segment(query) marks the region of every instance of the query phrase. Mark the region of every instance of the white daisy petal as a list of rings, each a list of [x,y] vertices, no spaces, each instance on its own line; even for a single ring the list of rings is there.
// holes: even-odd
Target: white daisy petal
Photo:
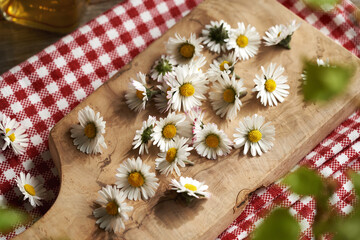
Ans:
[[[197,39],[195,34],[191,34],[189,40],[184,37],[183,37],[176,33],[174,38],[169,38],[169,39],[166,45],[167,54],[171,55],[177,63],[181,65],[189,63],[195,56],[199,56],[201,51],[203,47],[201,44],[202,39]]]
[[[257,54],[260,44],[260,36],[255,27],[254,27],[249,24],[246,28],[244,24],[245,23],[240,22],[237,29],[232,29],[230,32],[229,36],[229,40],[227,44],[227,49],[230,50],[234,50],[236,56],[242,60],[248,60],[248,59],[253,57]]]
[[[205,191],[208,189],[208,186],[203,183],[189,177],[180,177],[180,181],[178,181],[174,179],[171,180],[171,182],[170,186],[172,186],[172,190],[174,190],[178,192],[179,193],[184,193],[190,197],[199,198],[208,198],[212,195],[210,193]]]
[[[233,51],[229,53],[224,55],[223,55],[218,58],[213,60],[213,63],[210,64],[210,67],[207,72],[206,75],[209,81],[212,82],[216,81],[220,76],[221,78],[221,73],[225,72],[229,75],[233,73],[234,69],[234,66],[237,62],[237,58],[234,52]]]
[[[163,55],[159,58],[161,59],[156,60],[150,72],[150,75],[152,79],[157,81],[161,83],[165,80],[163,79],[165,75],[170,73],[173,72],[176,65],[176,63],[172,56]]]
[[[254,80],[255,86],[252,91],[254,92],[258,92],[256,98],[260,98],[260,102],[265,106],[269,105],[270,106],[276,106],[278,102],[283,102],[285,97],[287,97],[289,93],[286,89],[288,89],[291,87],[287,84],[285,84],[287,81],[287,77],[279,74],[281,74],[284,72],[284,68],[280,65],[276,68],[276,64],[271,62],[267,69],[262,66],[261,67],[263,74],[260,76],[256,75]]]
[[[204,125],[203,129],[199,130],[196,134],[196,139],[194,143],[194,147],[198,154],[209,159],[215,159],[219,156],[226,155],[230,153],[232,146],[232,142],[227,136],[224,131],[218,129],[217,124],[211,123]]]
[[[167,152],[159,152],[158,157],[155,161],[156,169],[160,171],[160,173],[168,175],[169,173],[173,173],[175,169],[176,174],[179,176],[181,175],[180,171],[177,165],[179,165],[183,167],[185,167],[185,163],[189,162],[187,158],[190,154],[189,152],[194,148],[188,146],[187,141],[188,143],[188,138],[181,138],[177,136],[176,136],[173,141],[169,143]]]
[[[103,134],[105,134],[105,127],[106,123],[103,119],[103,117],[100,117],[100,113],[95,114],[94,110],[87,106],[78,112],[78,117],[80,124],[73,125],[70,131],[71,132],[71,136],[74,140],[73,141],[74,145],[82,152],[89,154],[93,154],[102,153],[102,148],[107,148],[107,146],[104,139]]]
[[[144,154],[144,149],[147,154],[148,152],[148,146],[152,140],[151,134],[153,133],[153,129],[155,125],[156,119],[156,117],[150,116],[149,115],[148,120],[142,122],[142,128],[139,130],[137,130],[132,144],[134,146],[133,149],[139,148],[139,153],[140,155]]]
[[[104,229],[107,231],[112,231],[116,233],[120,231],[121,229],[125,229],[124,221],[127,221],[129,218],[126,212],[132,211],[133,207],[128,205],[124,202],[125,196],[123,192],[122,192],[114,186],[107,185],[107,186],[102,188],[99,192],[100,198],[95,202],[102,206],[93,211],[93,215],[97,218],[96,224],[98,224],[100,228]]]
[[[128,158],[127,160],[123,162],[117,170],[116,179],[117,179],[116,183],[117,187],[121,189],[129,200],[139,200],[143,199],[145,200],[154,196],[155,195],[155,191],[159,185],[158,180],[155,176],[155,173],[150,172],[150,166],[144,164],[140,157],[136,159],[132,159]]]
[[[234,119],[237,115],[238,111],[240,111],[240,106],[242,106],[242,103],[240,99],[242,94],[246,93],[246,89],[243,85],[243,79],[236,80],[235,74],[230,78],[228,74],[223,71],[218,78],[216,82],[214,82],[213,87],[214,91],[210,92],[209,96],[211,101],[212,106],[217,115],[220,115],[220,117],[224,117],[226,114],[226,119],[230,120]]]
[[[153,139],[153,144],[158,146],[160,149],[160,151],[164,151],[168,150],[170,142],[173,142],[175,137],[178,136],[182,137],[191,138],[191,127],[190,123],[186,120],[186,116],[183,114],[179,114],[171,113],[165,118],[161,118],[157,121],[153,132],[151,136]]]
[[[288,26],[286,26],[282,24],[273,26],[268,29],[265,33],[266,36],[263,37],[266,46],[280,45],[281,46],[290,49],[290,43],[292,36],[296,30],[300,27],[300,23],[298,25],[294,19]]]
[[[129,88],[126,94],[125,93],[126,102],[131,110],[134,110],[138,112],[145,109],[146,105],[149,100],[149,96],[147,96],[146,77],[146,75],[140,72],[138,73],[137,74],[137,80],[131,79],[133,78],[130,79]]]
[[[239,122],[239,128],[236,128],[236,132],[233,136],[235,137],[235,148],[239,148],[244,146],[243,153],[244,155],[248,154],[249,149],[252,156],[261,155],[269,150],[273,145],[272,141],[274,140],[275,132],[275,127],[269,124],[270,122],[265,123],[265,118],[256,114],[251,117],[245,117],[242,122]]]
[[[24,128],[14,119],[11,119],[5,115],[0,113],[0,147],[2,146],[1,150],[5,150],[8,146],[11,147],[15,154],[16,155],[20,155],[24,154],[28,145],[29,140]]]
[[[34,207],[39,206],[43,205],[42,204],[40,200],[44,199],[45,195],[45,188],[44,188],[42,183],[39,182],[36,178],[31,176],[29,173],[26,176],[22,171],[19,176],[16,178],[16,182],[19,189],[24,196],[24,200],[29,199],[30,204]]]
[[[200,106],[202,101],[206,99],[205,95],[208,90],[206,75],[199,71],[198,67],[194,67],[194,65],[200,65],[196,62],[188,65],[184,65],[175,69],[175,74],[168,75],[168,85],[170,86],[171,90],[167,92],[169,101],[174,111],[182,111],[180,110],[188,111],[192,108],[196,106]]]
[[[208,47],[210,51],[217,53],[225,52],[226,50],[226,43],[229,39],[229,32],[231,28],[230,25],[222,20],[218,21],[211,21],[209,25],[205,25],[205,29],[202,30],[202,40],[204,44]]]

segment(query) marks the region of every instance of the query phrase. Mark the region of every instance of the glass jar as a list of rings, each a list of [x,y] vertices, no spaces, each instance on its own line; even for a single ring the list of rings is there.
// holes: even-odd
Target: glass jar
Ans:
[[[0,0],[0,8],[5,19],[22,25],[40,29],[53,32],[63,33],[67,33],[73,30],[77,27],[81,16],[84,11],[87,4],[87,0]]]

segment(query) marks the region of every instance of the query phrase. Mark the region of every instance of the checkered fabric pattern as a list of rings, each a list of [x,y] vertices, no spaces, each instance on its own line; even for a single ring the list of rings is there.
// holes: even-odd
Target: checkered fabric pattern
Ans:
[[[30,142],[25,155],[15,156],[10,149],[0,153],[0,202],[21,207],[36,218],[41,216],[47,211],[54,201],[59,189],[59,181],[58,174],[50,156],[47,142],[50,129],[73,108],[149,45],[153,41],[159,37],[198,4],[202,0],[169,0],[165,1],[155,0],[130,0],[116,6],[26,61],[0,76],[0,112],[20,122],[27,130]],[[333,204],[344,213],[349,213],[353,197],[351,185],[344,172],[347,167],[360,171],[359,153],[359,111],[347,120],[302,161],[321,172],[326,177],[332,177],[339,181],[341,187],[332,200]],[[282,186],[275,184],[267,188],[260,190],[254,194],[249,205],[233,224],[218,237],[222,239],[246,238],[255,225],[259,223],[267,211],[274,205],[279,203],[289,206],[302,224],[304,239],[311,238],[311,222],[314,216],[314,201],[310,198],[302,198],[290,193]],[[352,52],[360,57],[359,29],[352,18],[355,7],[346,0],[331,14],[317,13],[306,8],[300,0],[279,0],[280,2]],[[32,208],[28,203],[21,201],[21,194],[16,186],[15,178],[21,171],[29,173],[44,182],[48,195],[42,207]],[[0,239],[8,239],[23,231],[25,227],[20,225],[15,231],[5,236],[0,235]]]
[[[348,214],[352,209],[352,204],[355,197],[353,190],[353,185],[345,173],[350,169],[360,172],[360,111],[357,111],[339,126],[324,140],[299,163],[299,165],[305,165],[318,171],[322,177],[334,179],[339,186],[335,194],[331,197],[330,202],[340,214]],[[235,221],[217,238],[222,240],[229,239],[247,239],[254,228],[261,223],[265,216],[273,207],[278,206],[289,207],[291,212],[300,223],[302,232],[301,239],[305,240],[312,239],[312,232],[311,228],[315,215],[315,202],[313,198],[309,197],[301,197],[288,191],[288,188],[278,182],[266,188],[259,189],[254,193],[245,209]]]

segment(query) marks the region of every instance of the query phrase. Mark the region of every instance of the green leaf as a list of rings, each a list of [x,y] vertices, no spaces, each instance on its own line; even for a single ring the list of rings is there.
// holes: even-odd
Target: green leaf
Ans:
[[[332,10],[335,6],[337,4],[341,1],[338,0],[302,0],[306,3],[305,4],[312,8],[317,9],[322,9],[320,10],[328,11]]]
[[[350,175],[350,177],[354,186],[355,192],[358,197],[360,197],[360,174],[359,174],[355,172],[351,172]]]
[[[307,195],[318,196],[322,193],[324,189],[324,185],[321,178],[318,174],[311,170],[305,167],[300,167],[295,171],[289,174],[284,178],[283,183],[290,186],[291,191],[292,191],[297,194],[302,195]]]
[[[25,224],[28,222],[29,218],[27,214],[16,209],[10,208],[2,208],[4,209],[0,209],[0,233],[5,233],[12,231],[17,224]]]
[[[305,101],[315,102],[320,101],[328,101],[344,92],[350,81],[353,72],[352,68],[336,66],[319,66],[315,63],[309,62],[305,63],[304,71],[306,75],[306,79],[302,87],[303,92]]]
[[[360,209],[359,204],[358,204],[354,211],[352,215],[350,215],[342,221],[337,221],[336,232],[337,232],[334,237],[333,240],[359,240],[360,238]]]
[[[282,239],[291,240],[296,240],[299,238],[300,228],[299,224],[294,217],[290,214],[288,210],[283,208],[278,208],[273,211],[254,231],[252,240],[278,240]]]

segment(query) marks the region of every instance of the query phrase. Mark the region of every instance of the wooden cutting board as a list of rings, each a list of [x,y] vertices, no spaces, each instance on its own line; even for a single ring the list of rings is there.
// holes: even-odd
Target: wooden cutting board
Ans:
[[[51,132],[49,140],[50,151],[61,176],[61,188],[58,198],[50,210],[37,222],[17,238],[24,239],[58,239],[65,236],[71,239],[214,239],[237,217],[244,207],[249,194],[261,186],[267,186],[284,175],[337,126],[355,110],[359,103],[360,85],[359,59],[289,11],[275,0],[259,0],[255,1],[241,0],[206,0],[126,66],[115,76],[97,90],[57,124]],[[217,117],[207,101],[202,105],[206,113],[205,122],[215,122],[233,139],[232,134],[238,123],[243,117],[257,113],[266,117],[267,121],[272,121],[276,128],[276,139],[274,149],[260,157],[242,156],[242,150],[233,150],[230,155],[214,161],[199,157],[194,151],[190,159],[197,164],[182,170],[183,176],[189,176],[206,182],[212,195],[211,199],[194,202],[190,207],[186,207],[173,200],[163,197],[170,179],[158,174],[160,185],[155,196],[148,201],[128,201],[134,208],[126,225],[126,230],[118,235],[104,232],[97,227],[92,212],[95,207],[94,203],[102,186],[115,183],[115,173],[121,162],[128,158],[137,156],[137,151],[130,150],[135,131],[150,114],[160,116],[152,106],[139,114],[129,110],[124,99],[130,77],[134,78],[139,71],[148,73],[154,61],[165,52],[165,41],[177,32],[188,37],[191,32],[200,34],[202,28],[212,20],[223,19],[235,28],[238,21],[253,24],[262,36],[270,26],[282,23],[286,24],[295,19],[303,24],[294,35],[290,50],[274,47],[261,47],[258,55],[249,61],[239,62],[236,66],[236,73],[244,79],[249,93],[243,100],[244,104],[236,120],[228,122]],[[304,104],[300,89],[303,57],[314,59],[320,57],[335,62],[357,65],[358,69],[346,94],[326,105]],[[106,122],[105,140],[108,147],[101,155],[91,156],[79,152],[73,144],[70,135],[70,126],[78,122],[77,112],[88,105],[100,112]],[[252,92],[254,75],[259,73],[261,64],[266,66],[271,62],[281,63],[285,68],[291,88],[289,97],[277,107],[263,107]],[[158,152],[157,147],[152,147],[150,155],[144,156],[143,160],[154,168],[154,161]],[[215,56],[204,51],[210,63]],[[208,65],[202,69],[207,70]]]

